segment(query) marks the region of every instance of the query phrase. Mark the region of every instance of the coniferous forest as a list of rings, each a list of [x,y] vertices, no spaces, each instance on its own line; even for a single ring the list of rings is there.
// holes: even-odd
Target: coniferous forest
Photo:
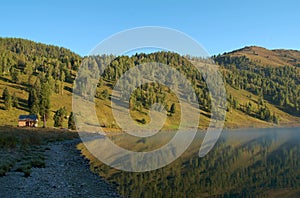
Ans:
[[[131,68],[145,63],[158,62],[172,67],[185,76],[191,84],[196,95],[185,94],[186,90],[182,89],[183,94],[188,101],[198,101],[200,110],[205,119],[209,119],[211,108],[211,98],[201,73],[193,66],[193,61],[200,62],[209,65],[210,61],[199,58],[192,58],[169,52],[156,52],[149,54],[140,53],[130,56],[122,56],[102,55],[90,57],[81,57],[65,48],[42,44],[27,40],[12,38],[0,38],[0,70],[2,98],[1,103],[1,109],[16,117],[19,112],[37,114],[44,123],[51,122],[50,126],[67,126],[67,118],[71,113],[71,104],[61,104],[58,100],[70,100],[72,92],[74,80],[81,64],[89,61],[89,68],[101,75],[96,81],[97,86],[86,87],[87,78],[94,74],[81,75],[80,84],[76,85],[76,90],[82,90],[81,95],[88,95],[92,93],[91,100],[95,100],[99,107],[109,103],[111,90],[122,75]],[[257,47],[247,47],[233,52],[211,57],[219,67],[226,85],[227,95],[227,115],[226,122],[229,127],[239,127],[239,123],[234,121],[238,119],[250,120],[260,126],[295,125],[299,120],[300,91],[299,80],[300,71],[298,58],[299,52],[295,51],[281,50],[273,51]],[[178,101],[172,90],[176,87],[184,86],[182,81],[173,73],[160,73],[158,77],[163,80],[172,78],[172,82],[167,82],[169,87],[154,83],[146,83],[135,89],[136,79],[128,79],[123,86],[122,96],[130,96],[129,108],[133,113],[137,122],[148,122],[147,113],[153,103],[161,103],[172,121],[180,115]],[[111,128],[119,128],[110,118],[110,109],[105,109],[108,113],[108,117],[102,125]],[[64,107],[66,112],[60,115],[60,123],[54,123],[58,116],[55,112]],[[12,124],[12,120],[2,119],[2,123]],[[134,89],[132,96],[127,90]],[[91,92],[96,88],[96,92]]]

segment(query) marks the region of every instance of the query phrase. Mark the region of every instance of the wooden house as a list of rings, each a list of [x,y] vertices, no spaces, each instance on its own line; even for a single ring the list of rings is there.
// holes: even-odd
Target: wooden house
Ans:
[[[20,115],[18,119],[18,126],[21,127],[37,127],[38,125],[38,119],[37,115]]]

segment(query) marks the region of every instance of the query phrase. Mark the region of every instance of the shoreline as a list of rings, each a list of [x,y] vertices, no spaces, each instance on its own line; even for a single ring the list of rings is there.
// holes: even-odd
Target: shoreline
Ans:
[[[222,131],[228,131],[226,132],[233,130],[233,131],[238,130],[245,130],[262,129],[283,129],[285,128],[290,129],[299,128],[300,126],[300,124],[296,124],[296,123],[292,125],[282,125],[264,126],[260,126],[256,127],[254,126],[236,127],[223,127]],[[127,132],[120,130],[122,129],[110,128],[104,128],[103,132],[108,136],[112,136],[117,135],[124,134]],[[173,132],[177,130],[175,129],[162,129],[164,130],[160,130],[160,132]],[[206,132],[207,129],[199,128],[196,130],[199,132]],[[76,131],[79,133],[81,132]]]
[[[13,170],[9,171],[6,175],[0,178],[1,185],[0,189],[0,197],[40,197],[44,198],[49,197],[108,197],[106,198],[115,197],[121,197],[115,186],[108,182],[102,177],[94,173],[90,169],[90,160],[86,159],[76,147],[81,141],[79,138],[71,140],[67,140],[60,142],[54,142],[46,144],[48,149],[45,152],[46,163],[44,168],[33,168],[29,177],[24,177],[22,173],[17,172]]]

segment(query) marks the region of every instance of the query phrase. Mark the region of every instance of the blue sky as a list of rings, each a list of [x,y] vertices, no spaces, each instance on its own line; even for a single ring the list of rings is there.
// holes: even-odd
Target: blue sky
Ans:
[[[216,54],[240,48],[249,45],[257,45],[272,49],[275,48],[300,49],[300,4],[298,0],[272,1],[254,0],[250,1],[236,0],[194,0],[177,1],[165,0],[114,1],[78,0],[62,0],[16,1],[12,0],[0,3],[0,37],[20,37],[44,43],[66,47],[84,56],[101,41],[111,35],[126,29],[142,26],[162,26],[179,30],[189,35],[201,43],[210,54]]]

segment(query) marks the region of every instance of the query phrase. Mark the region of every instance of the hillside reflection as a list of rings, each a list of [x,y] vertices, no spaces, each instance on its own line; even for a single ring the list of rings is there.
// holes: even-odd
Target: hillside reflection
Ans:
[[[104,177],[110,182],[115,184],[122,195],[126,197],[208,197],[212,196],[223,197],[241,196],[244,197],[261,197],[265,196],[300,197],[300,141],[299,128],[292,128],[290,129],[258,129],[225,131],[213,149],[207,155],[202,158],[198,157],[199,148],[202,142],[204,133],[197,133],[196,137],[189,149],[175,161],[167,166],[153,171],[138,173],[120,171],[109,167],[98,161],[92,156],[81,146],[83,152],[91,161],[91,167],[95,172]],[[148,151],[164,144],[174,136],[169,132],[159,134],[156,138],[128,138],[124,141],[125,136],[113,136],[113,141],[126,148],[138,151]]]

